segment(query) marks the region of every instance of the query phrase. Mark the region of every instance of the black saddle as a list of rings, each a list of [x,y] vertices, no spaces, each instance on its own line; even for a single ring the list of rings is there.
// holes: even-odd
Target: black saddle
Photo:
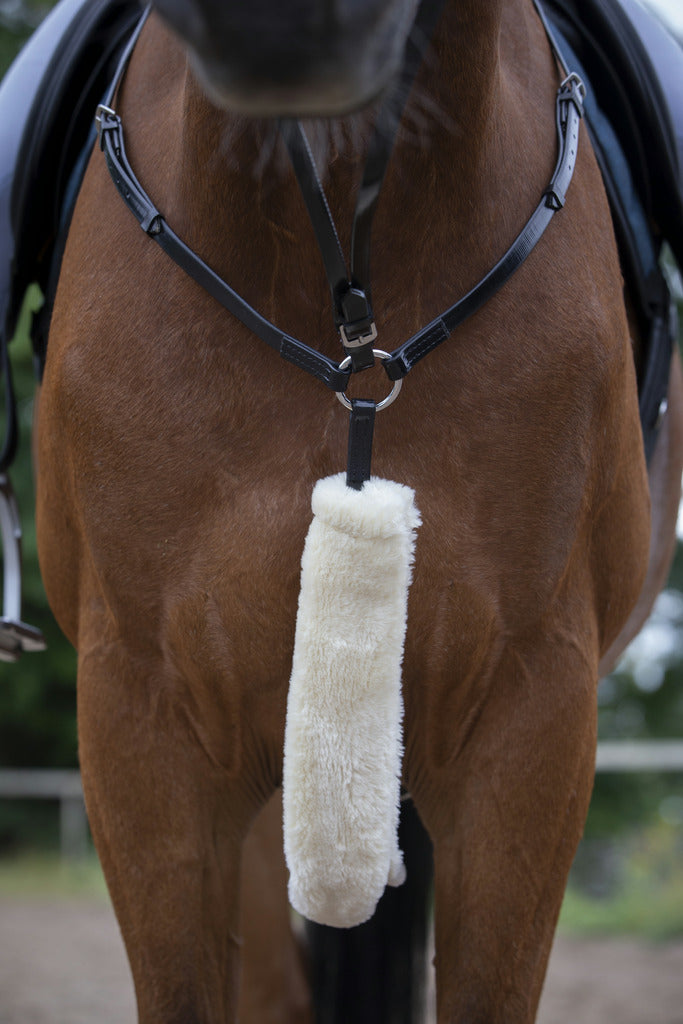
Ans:
[[[683,50],[659,21],[635,0],[541,0],[561,50],[584,79],[588,89],[585,105],[586,119],[610,203],[625,280],[638,317],[643,349],[637,365],[641,419],[647,457],[652,454],[667,393],[671,353],[678,334],[676,310],[660,267],[663,245],[667,243],[679,266],[683,268]]]
[[[11,339],[27,286],[36,281],[47,295],[56,252],[63,245],[77,190],[73,172],[84,167],[88,140],[94,141],[93,124],[95,110],[113,76],[120,51],[142,12],[136,0],[61,0],[26,44],[0,84],[0,338]]]
[[[34,349],[43,358],[54,291],[68,226],[85,162],[94,139],[93,124],[94,112],[114,73],[119,54],[141,13],[134,0],[62,0],[36,31],[0,83],[0,365],[5,394],[5,435],[0,440],[0,539],[3,556],[3,605],[0,620],[0,661],[16,661],[23,651],[42,650],[45,645],[41,632],[21,621],[21,528],[12,488],[6,472],[15,454],[17,436],[15,407],[7,347],[14,331],[27,286],[37,281],[47,299],[40,316],[34,318],[32,329]]]
[[[595,95],[595,100],[618,138],[632,174],[634,187],[649,221],[669,244],[679,265],[683,267],[683,49],[657,18],[636,0],[542,0],[549,16],[582,64]],[[595,129],[599,149],[604,149],[599,130]]]

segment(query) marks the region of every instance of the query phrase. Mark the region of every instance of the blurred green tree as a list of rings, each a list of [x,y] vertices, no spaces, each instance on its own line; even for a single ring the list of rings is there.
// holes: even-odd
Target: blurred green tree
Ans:
[[[27,297],[18,330],[11,349],[20,427],[20,446],[11,477],[17,496],[22,521],[24,568],[22,613],[26,621],[42,629],[48,642],[48,650],[44,653],[24,656],[16,665],[0,663],[0,765],[23,766],[75,766],[77,762],[75,683],[75,654],[59,630],[48,608],[38,566],[33,516],[34,496],[30,444],[35,377],[33,372],[31,348],[27,332],[29,317],[40,302],[40,295],[33,290]],[[24,1],[0,6],[0,76],[4,73],[15,55],[50,4],[32,5]],[[0,418],[4,411],[0,406]]]

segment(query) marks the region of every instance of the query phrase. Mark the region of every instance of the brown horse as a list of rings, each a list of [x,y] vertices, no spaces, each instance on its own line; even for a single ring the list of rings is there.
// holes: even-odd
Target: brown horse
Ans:
[[[312,1020],[305,961],[289,923],[278,798],[301,557],[315,480],[344,468],[348,415],[319,382],[282,361],[201,289],[141,232],[112,185],[100,151],[94,151],[77,205],[61,273],[38,416],[38,525],[43,575],[52,608],[78,652],[80,758],[89,817],[128,953],[143,1024],[217,1024],[243,1022]],[[674,366],[668,410],[647,478],[639,421],[632,345],[609,209],[586,134],[581,128],[577,166],[564,209],[508,284],[411,373],[397,402],[378,417],[374,469],[414,488],[422,516],[410,602],[403,674],[405,751],[403,780],[433,845],[438,1021],[518,1024],[533,1021],[568,871],[583,827],[593,782],[598,677],[642,622],[664,578],[671,556],[682,452],[681,372]],[[329,293],[299,190],[267,114],[331,115],[326,189],[345,247],[374,99],[395,76],[417,5],[415,0],[160,0],[159,9],[190,49],[154,14],[143,29],[117,100],[132,166],[174,230],[259,311],[284,329],[337,358],[338,341],[329,321]],[[554,103],[559,73],[531,0],[446,0],[405,114],[373,227],[373,291],[380,346],[390,351],[478,281],[521,229],[547,183],[556,159]]]

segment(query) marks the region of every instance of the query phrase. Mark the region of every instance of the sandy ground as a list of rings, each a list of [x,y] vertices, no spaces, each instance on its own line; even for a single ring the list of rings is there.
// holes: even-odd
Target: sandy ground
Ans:
[[[107,905],[82,901],[38,903],[0,902],[0,1024],[134,1024],[135,1016],[131,982],[115,919]],[[683,1024],[683,944],[650,945],[630,940],[602,940],[578,941],[560,937],[555,945],[538,1024]]]

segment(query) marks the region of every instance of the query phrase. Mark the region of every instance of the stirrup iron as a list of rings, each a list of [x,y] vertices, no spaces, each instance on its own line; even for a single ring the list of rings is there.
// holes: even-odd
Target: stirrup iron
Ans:
[[[21,527],[14,493],[8,477],[5,473],[0,473],[0,534],[2,543],[4,579],[2,616],[0,618],[0,661],[16,662],[22,653],[41,651],[47,647],[42,631],[21,621]]]

